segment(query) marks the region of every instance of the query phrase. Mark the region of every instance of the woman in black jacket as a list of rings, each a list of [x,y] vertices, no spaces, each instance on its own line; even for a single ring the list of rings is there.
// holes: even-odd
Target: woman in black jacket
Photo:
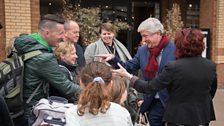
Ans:
[[[140,79],[130,74],[120,65],[119,65],[121,69],[117,70],[114,70],[114,73],[131,78],[132,86],[139,92],[151,94],[152,92],[160,90],[167,87],[169,94],[169,98],[167,102],[165,111],[164,118],[167,123],[167,126],[208,126],[210,121],[215,120],[214,108],[213,107],[212,99],[214,96],[217,88],[217,84],[216,65],[211,61],[207,59],[202,57],[201,54],[205,48],[203,40],[204,37],[200,30],[187,28],[189,29],[184,29],[177,32],[175,37],[176,53],[175,51],[177,60],[169,62],[165,67],[162,73],[159,74],[158,77],[148,82]]]
[[[61,42],[58,47],[55,48],[54,53],[57,59],[59,66],[61,70],[64,74],[66,78],[67,78],[71,81],[78,83],[77,76],[78,73],[76,67],[77,69],[77,58],[76,49],[73,44],[72,44],[68,42]],[[58,90],[53,87],[50,87],[50,95],[53,96],[60,96],[66,98],[72,103],[76,102],[77,98],[77,96],[70,96],[72,95],[66,96],[61,94]]]

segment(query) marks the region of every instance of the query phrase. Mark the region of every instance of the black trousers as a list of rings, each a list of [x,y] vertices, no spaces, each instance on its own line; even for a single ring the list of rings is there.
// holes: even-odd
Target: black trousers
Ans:
[[[13,118],[14,126],[28,126],[28,123],[24,116],[19,116],[21,117],[18,117],[14,119]]]
[[[209,126],[209,124],[201,125],[185,125],[172,123],[167,123],[166,126]]]

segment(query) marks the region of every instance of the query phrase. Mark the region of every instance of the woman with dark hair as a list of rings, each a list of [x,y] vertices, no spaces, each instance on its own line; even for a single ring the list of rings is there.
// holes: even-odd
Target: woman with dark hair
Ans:
[[[132,126],[131,118],[129,113],[125,108],[118,104],[111,102],[112,77],[112,73],[111,68],[107,65],[103,63],[97,62],[91,62],[84,67],[80,74],[80,84],[82,91],[79,98],[78,104],[71,108],[67,110],[65,114],[66,118],[66,126]]]
[[[132,85],[136,90],[140,92],[149,94],[167,87],[169,92],[169,96],[166,107],[164,118],[167,123],[167,126],[208,126],[210,121],[215,120],[214,108],[213,107],[212,98],[214,97],[217,87],[217,82],[216,67],[214,63],[207,59],[202,57],[201,54],[204,49],[203,35],[200,30],[196,29],[187,28],[177,32],[175,38],[176,52],[176,56],[177,60],[175,61],[168,62],[163,72],[158,75],[158,77],[150,81],[145,81],[138,78],[130,74],[120,65],[119,65],[121,69],[117,70],[114,70],[114,73],[131,78]]]
[[[116,39],[117,31],[114,25],[108,22],[109,23],[102,23],[100,27],[99,34],[100,37],[96,42],[92,43],[86,47],[86,49],[84,55],[87,64],[93,61],[100,61],[99,57],[95,57],[95,55],[102,54],[111,54],[115,55],[121,60],[124,62],[131,59],[132,58],[126,47],[118,40]]]

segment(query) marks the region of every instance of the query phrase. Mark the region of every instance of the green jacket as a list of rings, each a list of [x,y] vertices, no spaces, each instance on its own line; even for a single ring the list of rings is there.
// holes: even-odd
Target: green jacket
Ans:
[[[62,72],[60,69],[56,59],[50,48],[47,43],[42,39],[43,41],[39,42],[40,40],[36,39],[36,40],[30,36],[21,36],[16,39],[14,45],[19,54],[23,54],[32,51],[36,50],[40,50],[43,53],[25,62],[24,69],[24,78],[23,93],[24,107],[26,119],[31,113],[32,106],[36,104],[41,98],[45,98],[48,97],[49,89],[49,84],[65,95],[69,95],[73,94],[78,93],[80,92],[80,88],[79,85],[75,84],[67,79],[67,78]],[[43,84],[42,85],[29,103],[26,103],[27,100],[37,87],[39,84]],[[46,44],[41,43],[44,41],[45,43]]]

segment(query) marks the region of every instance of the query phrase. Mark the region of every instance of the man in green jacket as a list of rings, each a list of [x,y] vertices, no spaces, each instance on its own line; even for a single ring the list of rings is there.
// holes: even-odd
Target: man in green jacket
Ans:
[[[32,106],[36,104],[40,99],[48,96],[49,84],[65,95],[69,95],[79,93],[80,90],[79,85],[75,84],[67,79],[60,69],[58,65],[57,61],[53,53],[52,47],[58,46],[64,36],[64,24],[63,26],[64,20],[56,15],[47,14],[40,20],[38,28],[38,32],[33,34],[21,36],[16,39],[14,45],[20,55],[28,52],[36,50],[40,50],[42,53],[25,62],[24,75],[23,95],[24,105],[25,115],[24,113],[25,122],[29,122],[27,121],[30,120],[32,110]],[[41,86],[30,101],[29,103],[26,103],[30,96],[41,83]]]

